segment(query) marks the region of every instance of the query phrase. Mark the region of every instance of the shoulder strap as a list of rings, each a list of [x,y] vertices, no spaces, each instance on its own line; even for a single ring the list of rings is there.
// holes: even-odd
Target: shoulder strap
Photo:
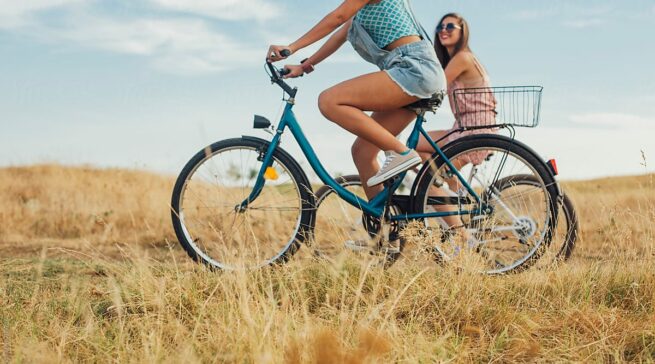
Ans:
[[[433,42],[429,34],[425,29],[418,21],[413,10],[409,0],[403,0],[405,6],[411,17],[414,24],[418,31],[423,33],[421,35],[432,43]]]

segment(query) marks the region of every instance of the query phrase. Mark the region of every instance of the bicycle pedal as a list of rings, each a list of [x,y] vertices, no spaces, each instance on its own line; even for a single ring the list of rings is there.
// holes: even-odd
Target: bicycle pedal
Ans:
[[[385,187],[389,188],[391,187],[398,181],[399,177],[400,176],[396,175],[384,181],[383,184]]]

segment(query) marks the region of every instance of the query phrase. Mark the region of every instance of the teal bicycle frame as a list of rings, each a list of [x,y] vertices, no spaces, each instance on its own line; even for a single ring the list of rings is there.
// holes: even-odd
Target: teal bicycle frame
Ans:
[[[353,206],[374,217],[382,217],[385,213],[385,209],[393,194],[401,184],[407,172],[402,173],[389,182],[384,182],[384,189],[370,201],[366,201],[343,187],[326,171],[306,137],[292,110],[295,103],[297,88],[292,88],[282,80],[281,74],[271,63],[267,63],[272,82],[278,84],[289,96],[283,113],[277,127],[276,132],[265,152],[261,152],[260,159],[262,163],[254,187],[250,194],[236,209],[242,211],[247,209],[248,205],[257,198],[266,182],[264,175],[267,169],[272,166],[274,153],[287,127],[291,130],[293,136],[313,169],[323,183],[331,187],[339,197]],[[409,220],[437,217],[456,216],[471,214],[481,214],[488,208],[483,205],[480,197],[454,166],[441,149],[430,137],[423,127],[425,111],[418,114],[418,115],[411,133],[406,144],[407,148],[415,149],[421,135],[426,139],[435,151],[444,161],[450,170],[458,179],[478,204],[479,208],[472,210],[448,211],[417,214],[399,214],[388,217],[390,221]]]
[[[281,137],[288,127],[311,166],[323,183],[331,187],[340,198],[357,208],[372,216],[379,217],[383,216],[386,204],[390,197],[400,185],[407,172],[402,173],[391,183],[385,183],[384,189],[370,201],[366,201],[340,185],[325,169],[305,135],[292,110],[294,105],[293,99],[287,101],[287,104],[277,127],[276,132],[263,157],[263,162],[253,189],[249,197],[240,206],[244,210],[250,202],[256,199],[265,183],[264,173],[272,164],[274,151],[279,145]],[[425,130],[422,124],[426,121],[423,112],[417,116],[412,132],[406,143],[407,147],[413,149],[417,146],[421,135],[426,139],[447,165],[450,170],[458,179],[473,197],[480,207],[473,210],[434,212],[418,214],[403,214],[391,216],[391,221],[475,214],[481,214],[484,209],[480,197],[458,171],[437,144],[433,141]]]

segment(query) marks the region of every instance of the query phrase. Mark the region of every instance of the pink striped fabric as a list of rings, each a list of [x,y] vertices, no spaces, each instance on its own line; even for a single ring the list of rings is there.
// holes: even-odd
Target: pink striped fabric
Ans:
[[[482,94],[486,97],[480,97],[480,94],[462,94],[454,95],[455,90],[464,88],[463,83],[457,79],[448,85],[449,102],[455,117],[460,122],[455,121],[453,127],[446,132],[448,132],[464,127],[471,126],[496,125],[496,101],[491,92]],[[471,84],[467,84],[465,88],[481,88],[492,87],[488,75],[477,59],[473,56],[474,63],[480,74],[479,82]],[[452,134],[445,139],[446,143],[453,141],[468,135],[495,133],[499,129],[495,128],[486,129],[466,130],[461,132]],[[469,153],[466,163],[481,164],[489,153],[482,151],[481,152]],[[457,101],[458,113],[455,103],[455,97],[457,97]]]

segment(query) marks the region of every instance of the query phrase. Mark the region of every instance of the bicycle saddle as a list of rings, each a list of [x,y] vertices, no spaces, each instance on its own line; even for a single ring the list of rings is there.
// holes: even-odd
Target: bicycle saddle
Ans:
[[[425,99],[421,99],[413,103],[406,106],[405,108],[412,110],[418,113],[423,113],[429,111],[435,113],[436,111],[441,105],[445,96],[445,91],[444,91],[433,94],[431,98]]]

